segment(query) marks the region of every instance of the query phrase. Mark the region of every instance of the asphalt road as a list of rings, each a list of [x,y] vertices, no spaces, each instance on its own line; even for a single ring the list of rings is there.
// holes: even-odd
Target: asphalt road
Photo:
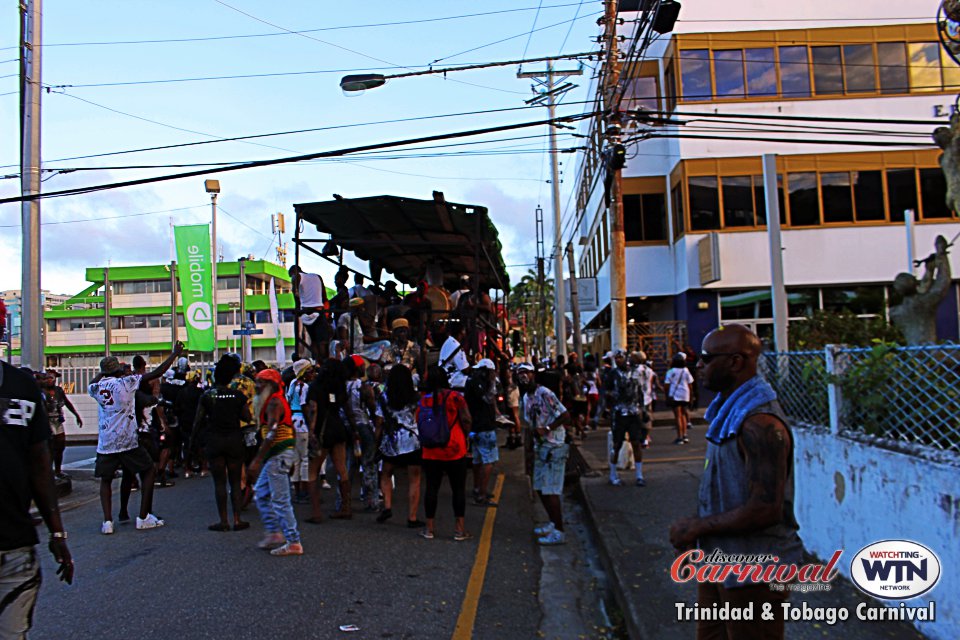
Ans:
[[[30,638],[133,638],[157,635],[181,639],[204,638],[470,638],[470,627],[455,632],[458,620],[474,604],[477,610],[472,638],[536,638],[540,615],[537,592],[540,569],[539,553],[530,534],[532,515],[527,480],[520,472],[520,452],[502,449],[504,481],[500,509],[491,510],[489,562],[479,591],[475,561],[486,556],[482,533],[488,510],[469,505],[466,524],[476,538],[466,542],[454,542],[449,491],[441,491],[436,540],[426,541],[405,526],[405,475],[399,474],[393,519],[384,525],[375,524],[375,515],[355,512],[353,521],[327,521],[320,525],[302,523],[310,507],[296,505],[306,554],[298,557],[275,558],[255,547],[262,533],[254,506],[245,515],[253,526],[244,532],[214,533],[206,529],[216,518],[212,481],[208,478],[178,479],[176,486],[155,493],[155,511],[167,521],[167,527],[138,532],[132,524],[119,525],[112,537],[99,534],[101,515],[91,474],[94,447],[70,447],[66,456],[78,495],[87,497],[63,514],[77,568],[75,582],[71,587],[56,581],[52,559],[43,551],[44,580]],[[332,511],[333,491],[324,491],[325,511]],[[357,625],[359,632],[342,632],[340,625]],[[133,494],[131,512],[137,508],[139,494]]]

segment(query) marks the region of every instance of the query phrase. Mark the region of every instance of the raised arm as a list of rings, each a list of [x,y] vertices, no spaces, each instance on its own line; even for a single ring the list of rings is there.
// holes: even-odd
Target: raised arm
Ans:
[[[177,340],[171,353],[162,364],[150,372],[143,375],[141,379],[141,384],[150,382],[161,377],[170,367],[174,362],[184,351],[184,344]]]

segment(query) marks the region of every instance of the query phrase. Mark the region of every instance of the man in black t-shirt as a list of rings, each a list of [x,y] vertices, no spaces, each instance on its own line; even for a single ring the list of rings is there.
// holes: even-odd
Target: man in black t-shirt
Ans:
[[[33,611],[41,581],[39,561],[36,555],[36,546],[39,541],[30,513],[30,502],[34,501],[50,533],[49,548],[59,566],[57,572],[62,580],[71,583],[73,575],[73,566],[55,495],[49,442],[51,433],[40,390],[31,376],[0,360],[0,576],[0,637],[25,637],[31,626]]]
[[[493,464],[499,461],[499,455],[496,431],[496,410],[495,405],[497,398],[495,363],[488,359],[482,359],[474,367],[465,389],[465,396],[472,419],[472,441],[474,486],[473,495],[475,504],[479,506],[497,506],[488,493],[489,478],[492,472]]]

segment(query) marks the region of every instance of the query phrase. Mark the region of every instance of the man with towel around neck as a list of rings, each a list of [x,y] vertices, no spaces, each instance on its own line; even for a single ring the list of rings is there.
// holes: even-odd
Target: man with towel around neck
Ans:
[[[718,393],[704,415],[708,421],[706,462],[700,484],[697,516],[680,519],[670,527],[670,541],[680,552],[697,546],[707,555],[718,549],[727,554],[765,554],[777,556],[779,565],[801,562],[803,550],[793,509],[793,439],[775,392],[756,372],[761,343],[755,334],[743,325],[727,325],[710,332],[704,340],[698,370],[705,387]],[[721,583],[700,582],[698,589],[699,607],[722,606],[729,601],[731,607],[744,607],[752,602],[757,613],[767,601],[773,604],[774,620],[765,622],[756,613],[753,621],[698,620],[697,640],[720,638],[784,638],[784,624],[779,607],[790,591],[772,591],[766,583],[740,582],[734,576]]]

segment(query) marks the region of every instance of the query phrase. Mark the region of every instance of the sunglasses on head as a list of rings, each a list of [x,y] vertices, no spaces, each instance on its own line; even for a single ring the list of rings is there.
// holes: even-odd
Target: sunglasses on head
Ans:
[[[706,365],[711,363],[715,359],[722,356],[743,356],[744,354],[737,352],[711,353],[705,351],[701,351],[700,356],[701,361]]]

